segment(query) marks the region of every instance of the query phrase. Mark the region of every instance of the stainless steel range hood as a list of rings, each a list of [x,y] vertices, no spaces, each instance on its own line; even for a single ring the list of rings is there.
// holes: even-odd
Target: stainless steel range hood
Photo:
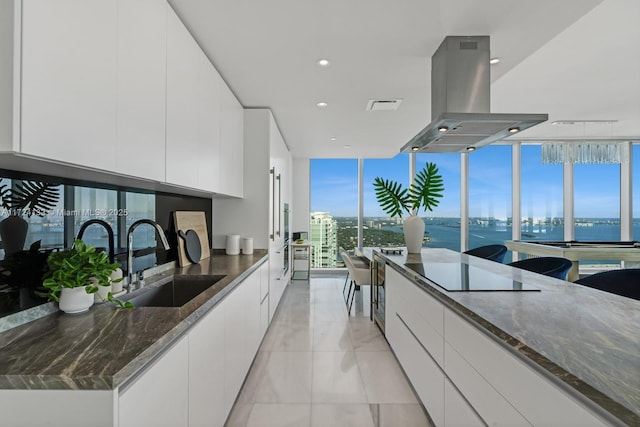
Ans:
[[[428,152],[435,153],[471,151],[507,137],[547,120],[548,114],[490,114],[490,63],[489,36],[447,36],[432,57],[431,89],[432,93],[431,109],[432,113],[432,122],[401,148],[401,152]]]

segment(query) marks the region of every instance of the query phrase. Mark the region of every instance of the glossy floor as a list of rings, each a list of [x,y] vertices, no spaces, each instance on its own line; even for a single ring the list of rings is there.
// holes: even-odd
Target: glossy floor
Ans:
[[[358,293],[350,317],[347,313],[342,291],[345,277],[312,277],[310,281],[292,281],[272,322],[227,423],[226,427],[289,427],[348,427],[424,427],[430,424],[382,334],[369,319],[368,304],[369,289],[365,288]]]

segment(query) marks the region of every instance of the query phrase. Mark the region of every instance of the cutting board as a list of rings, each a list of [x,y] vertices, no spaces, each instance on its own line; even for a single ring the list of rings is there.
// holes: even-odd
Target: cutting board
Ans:
[[[194,230],[197,234],[200,241],[201,249],[201,259],[205,259],[210,257],[210,248],[207,230],[206,219],[205,213],[202,211],[174,211],[174,221],[176,234],[178,230]],[[186,255],[184,239],[177,237],[178,245],[178,262],[180,267],[192,264],[191,263]]]

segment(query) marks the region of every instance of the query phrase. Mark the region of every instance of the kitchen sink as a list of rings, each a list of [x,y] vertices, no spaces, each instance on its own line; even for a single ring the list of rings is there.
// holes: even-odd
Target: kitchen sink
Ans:
[[[226,275],[204,275],[200,276],[182,275],[175,275],[170,282],[158,286],[152,285],[135,291],[120,298],[123,301],[130,301],[137,307],[181,307],[203,292],[213,286]]]

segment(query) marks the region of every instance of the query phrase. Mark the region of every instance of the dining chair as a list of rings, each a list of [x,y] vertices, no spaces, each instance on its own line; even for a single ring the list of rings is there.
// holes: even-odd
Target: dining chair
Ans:
[[[503,262],[505,255],[507,251],[507,247],[503,245],[499,244],[494,244],[490,245],[487,245],[468,250],[462,253],[478,257],[501,263]]]
[[[589,275],[575,281],[574,283],[608,292],[637,300],[640,300],[640,268],[633,268],[631,269],[624,269],[605,271]]]
[[[539,257],[535,258],[530,258],[506,264],[508,265],[525,270],[542,274],[548,276],[557,278],[562,280],[566,280],[569,271],[572,266],[572,261],[565,258],[557,257]]]

